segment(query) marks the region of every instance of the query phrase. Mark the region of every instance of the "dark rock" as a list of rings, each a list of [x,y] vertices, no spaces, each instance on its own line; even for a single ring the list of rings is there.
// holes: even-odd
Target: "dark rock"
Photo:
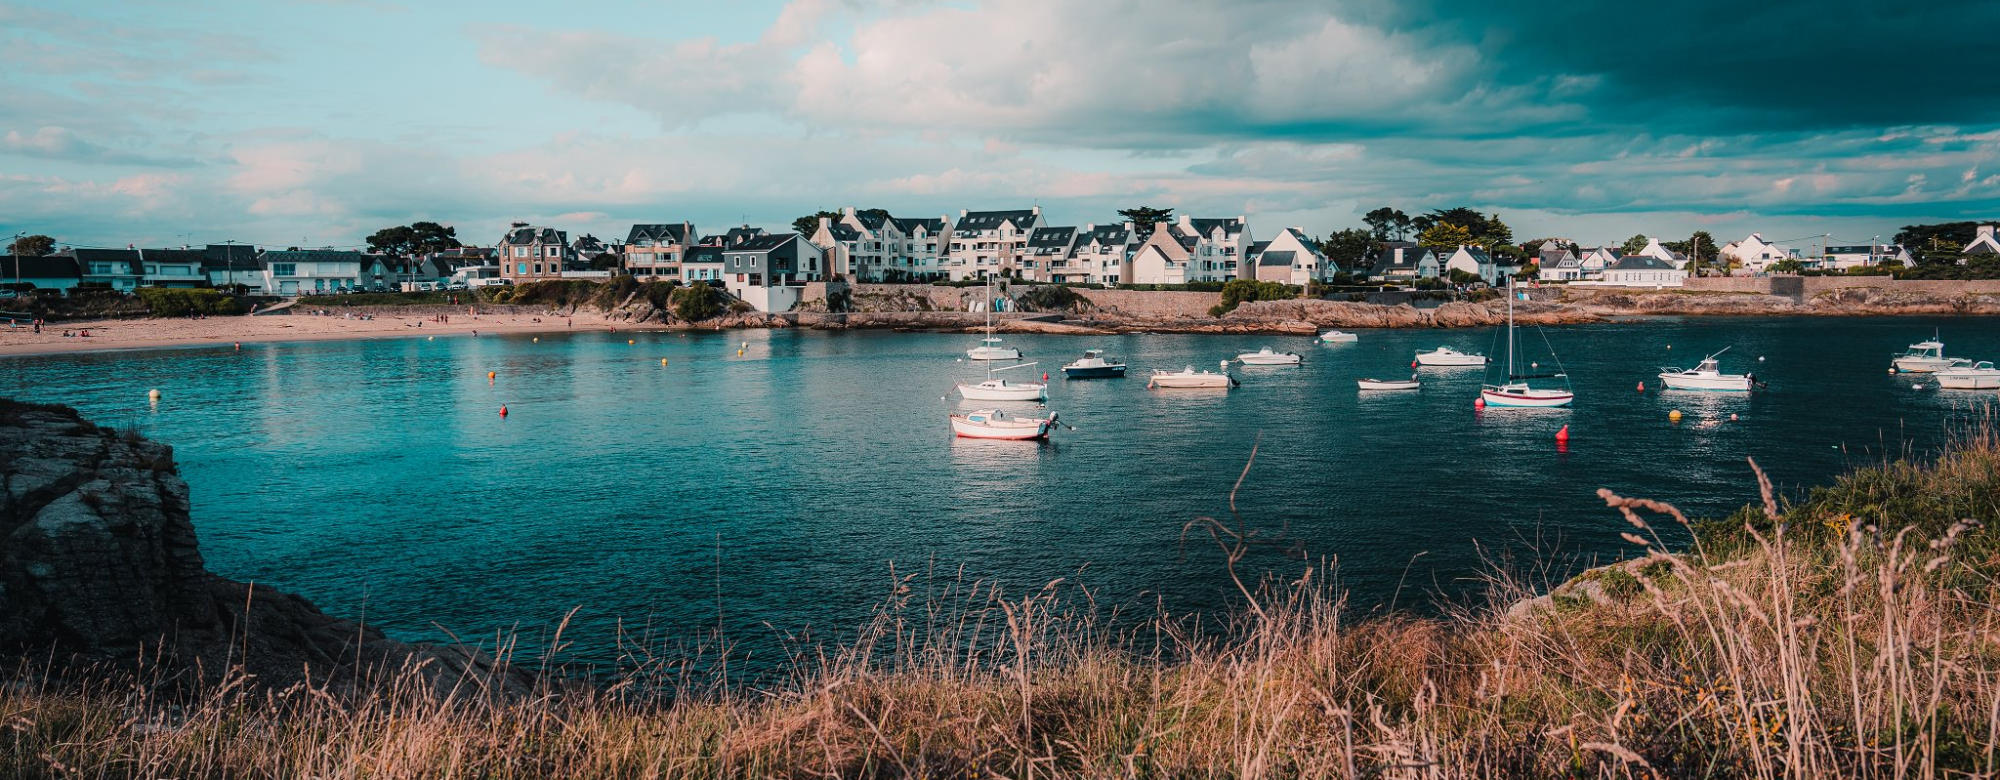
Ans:
[[[301,597],[224,578],[206,571],[190,518],[188,486],[178,475],[170,446],[89,424],[68,407],[24,404],[0,398],[0,658],[25,657],[65,665],[90,664],[129,668],[173,679],[214,681],[229,673],[246,672],[258,683],[277,687],[308,680],[339,688],[410,668],[441,688],[465,680],[488,690],[525,691],[528,678],[463,649],[392,641],[374,628],[326,615]]]

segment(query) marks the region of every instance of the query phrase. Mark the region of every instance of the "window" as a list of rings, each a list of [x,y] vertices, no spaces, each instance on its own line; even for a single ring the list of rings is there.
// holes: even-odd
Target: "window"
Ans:
[[[546,257],[555,258],[560,256],[560,248],[552,246],[550,247],[546,247]]]
[[[528,256],[528,247],[514,247],[512,256],[516,258],[524,258]]]
[[[535,274],[539,274],[543,273],[543,267],[541,263],[536,263],[533,267]]]
[[[517,274],[524,275],[528,273],[528,263],[519,263],[517,266]]]
[[[296,275],[296,264],[288,263],[274,263],[271,267],[273,275],[278,276],[292,276]]]

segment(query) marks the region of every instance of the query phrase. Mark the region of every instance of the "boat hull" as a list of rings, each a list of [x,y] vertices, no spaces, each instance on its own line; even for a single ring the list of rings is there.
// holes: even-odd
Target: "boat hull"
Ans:
[[[1011,385],[999,388],[960,384],[958,389],[962,397],[969,400],[1020,401],[1038,401],[1046,399],[1046,385]]]
[[[1300,365],[1302,361],[1301,357],[1293,354],[1271,355],[1262,355],[1250,354],[1248,355],[1239,355],[1238,359],[1243,365],[1268,366]]]
[[[1420,382],[1411,380],[1389,381],[1365,379],[1356,381],[1361,391],[1390,391],[1417,390],[1421,387]]]
[[[1459,354],[1447,355],[1439,355],[1432,353],[1421,353],[1416,356],[1416,361],[1419,365],[1429,367],[1470,367],[1486,365],[1487,360],[1484,356]]]
[[[1551,390],[1528,390],[1524,391],[1483,389],[1480,397],[1488,407],[1519,408],[1545,408],[1570,406],[1574,398],[1573,393]]]
[[[1198,374],[1194,375],[1176,374],[1156,375],[1149,381],[1149,387],[1164,388],[1197,388],[1228,389],[1233,383],[1231,378],[1223,374]]]
[[[1907,373],[1933,373],[1951,368],[1964,362],[1962,359],[1956,359],[1921,357],[1896,358],[1891,364],[1900,372]]]
[[[1666,389],[1678,390],[1718,392],[1751,392],[1753,379],[1746,375],[1691,376],[1674,373],[1660,373],[1659,378]]]
[[[1064,367],[1062,370],[1067,378],[1076,379],[1109,378],[1120,378],[1126,375],[1126,365],[1111,365],[1109,366],[1077,367]]]
[[[1323,343],[1354,343],[1358,341],[1358,334],[1336,331],[1324,333],[1319,336],[1319,340]]]
[[[1981,390],[2000,389],[2000,372],[1958,372],[1945,371],[1934,374],[1940,388],[1944,389]]]
[[[1007,360],[1018,360],[1023,356],[1019,350],[1009,347],[977,347],[967,351],[968,358],[972,360],[988,361]]]
[[[1024,425],[990,425],[971,422],[961,417],[953,416],[950,421],[955,436],[962,438],[1008,440],[1039,440],[1048,438],[1050,424],[1047,420],[1023,421]]]

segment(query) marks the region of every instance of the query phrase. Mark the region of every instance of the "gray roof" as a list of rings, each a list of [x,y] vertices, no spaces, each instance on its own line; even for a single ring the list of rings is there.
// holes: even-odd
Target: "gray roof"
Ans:
[[[1117,245],[1122,246],[1130,240],[1132,231],[1128,230],[1123,223],[1117,223],[1106,225],[1095,226],[1089,231],[1079,236],[1078,243],[1087,243],[1093,240],[1102,245]]]
[[[202,250],[182,249],[142,249],[140,252],[142,261],[148,261],[158,263],[178,263],[201,264],[205,262],[206,256]]]
[[[1267,249],[1271,242],[1267,241],[1258,241],[1253,243],[1250,248],[1250,254],[1253,256],[1259,255]]]
[[[130,249],[105,249],[73,248],[64,253],[74,258],[84,272],[89,272],[89,263],[100,263],[107,262],[124,264],[125,270],[112,272],[129,275],[142,275],[143,269],[137,251]]]
[[[962,235],[969,231],[975,231],[997,229],[1006,223],[1012,223],[1016,229],[1032,224],[1036,214],[1031,210],[980,211],[969,211],[962,216],[955,226]]]
[[[1204,237],[1211,236],[1216,228],[1221,228],[1226,236],[1240,234],[1244,226],[1244,221],[1239,218],[1190,218],[1189,222],[1197,234]]]
[[[592,235],[586,234],[575,241],[573,247],[578,253],[599,254],[607,252],[608,248],[604,242]]]
[[[499,243],[510,245],[527,245],[536,243],[568,245],[566,232],[550,228],[543,228],[526,226],[512,229],[504,235]]]
[[[1493,263],[1492,258],[1482,249],[1478,247],[1465,246],[1461,248],[1471,256],[1477,263]],[[1453,254],[1457,254],[1455,249]]]
[[[371,257],[358,251],[336,250],[278,250],[264,252],[260,259],[266,264],[277,262],[295,263],[300,262],[347,262],[366,263]]]
[[[17,276],[23,279],[80,279],[80,265],[75,258],[61,255],[33,256],[0,255],[0,273],[1,281],[10,281]]]
[[[261,270],[263,266],[258,260],[256,247],[236,244],[212,245],[205,246],[203,263],[204,271],[254,271]]]
[[[1062,227],[1043,227],[1035,229],[1028,241],[1028,247],[1038,254],[1060,254],[1070,247],[1077,233],[1077,228],[1072,225]]]
[[[1674,265],[1667,261],[1648,255],[1625,255],[1607,267],[1607,270],[1675,270]]]
[[[686,223],[634,224],[629,231],[626,243],[633,244],[643,241],[651,241],[664,244],[668,243],[685,244],[692,238],[691,224]]]
[[[718,263],[723,262],[722,254],[725,248],[717,246],[695,246],[689,248],[684,255],[683,264],[703,262]]]
[[[934,234],[942,231],[945,221],[941,218],[891,218],[893,222],[901,232],[908,234],[913,233],[920,226],[928,232]]]
[[[871,231],[879,231],[885,223],[893,219],[880,212],[870,212],[857,210],[855,217],[865,228]]]
[[[1266,251],[1257,256],[1257,266],[1278,266],[1289,267],[1293,264],[1296,253],[1288,250]]]
[[[769,252],[779,248],[797,238],[797,233],[788,233],[779,234],[767,234],[759,235],[745,239],[742,243],[733,246],[725,247],[728,252],[742,251]]]
[[[829,225],[829,230],[833,238],[838,241],[858,241],[861,237],[859,231],[847,225],[839,223],[833,223]]]
[[[765,235],[764,229],[745,225],[745,226],[729,228],[724,237],[723,246],[734,246],[751,238]]]

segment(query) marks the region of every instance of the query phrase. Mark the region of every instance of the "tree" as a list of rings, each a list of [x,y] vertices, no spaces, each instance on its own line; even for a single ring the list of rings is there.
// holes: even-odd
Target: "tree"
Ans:
[[[599,253],[590,259],[589,266],[592,270],[615,270],[621,266],[622,260],[619,255],[608,253]]]
[[[1803,263],[1799,260],[1795,258],[1787,258],[1773,263],[1769,266],[1768,270],[1773,273],[1797,273],[1803,270]]]
[[[1422,246],[1443,253],[1454,251],[1459,247],[1472,243],[1473,237],[1471,232],[1462,226],[1444,222],[1437,222],[1419,234],[1418,243]]]
[[[1408,232],[1411,226],[1411,219],[1406,213],[1392,207],[1385,206],[1373,210],[1364,215],[1363,222],[1369,226],[1374,238],[1378,241],[1384,241],[1392,239],[1401,240]]]
[[[394,256],[413,256],[443,251],[462,246],[455,236],[455,229],[436,222],[419,221],[406,226],[395,226],[379,230],[367,238],[367,243],[371,250],[377,253]]]
[[[1904,226],[1893,238],[1893,242],[1906,248],[1916,257],[1918,264],[1935,263],[1945,263],[1956,264],[1961,249],[1976,237],[1976,228],[1979,223],[1968,221],[1936,224]]]
[[[1344,229],[1330,233],[1322,243],[1320,249],[1338,269],[1351,269],[1359,267],[1375,249],[1377,238],[1372,232],[1358,229]]]
[[[1505,260],[1514,263],[1525,262],[1529,257],[1523,248],[1505,243],[1489,246],[1490,255],[1497,260]]]
[[[45,256],[54,251],[55,242],[52,237],[40,234],[22,236],[11,243],[8,250],[9,254],[25,256]]]
[[[820,218],[828,218],[836,221],[843,216],[839,211],[833,211],[821,210],[811,215],[803,216],[794,220],[791,225],[794,232],[809,236],[815,233],[818,229]]]
[[[1470,208],[1461,206],[1442,210],[1435,210],[1424,216],[1412,220],[1413,225],[1419,220],[1427,220],[1427,227],[1442,223],[1456,225],[1465,229],[1472,237],[1467,243],[1490,247],[1512,243],[1513,235],[1510,228],[1496,214],[1489,216]]]
[[[1531,263],[1522,267],[1515,275],[1516,279],[1529,280],[1538,278],[1540,269],[1538,263]]]
[[[1621,254],[1626,255],[1630,255],[1635,254],[1646,247],[1649,242],[1648,238],[1643,235],[1635,235],[1626,240],[1621,246]]]
[[[1140,206],[1117,211],[1119,215],[1132,222],[1136,231],[1140,233],[1149,233],[1156,222],[1169,221],[1173,218],[1173,208],[1164,209],[1145,206]]]

